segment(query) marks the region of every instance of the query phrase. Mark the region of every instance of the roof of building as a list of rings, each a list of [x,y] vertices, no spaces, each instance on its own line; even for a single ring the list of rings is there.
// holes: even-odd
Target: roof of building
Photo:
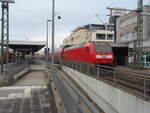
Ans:
[[[15,50],[18,51],[28,53],[32,52],[36,52],[43,48],[45,45],[46,47],[46,42],[44,41],[31,41],[17,40],[10,40],[9,42],[9,46],[10,48]]]
[[[121,15],[119,18],[123,18],[127,16],[127,17],[133,15],[137,15],[137,9],[135,9],[135,10],[127,12]],[[143,8],[144,13],[146,11],[147,12],[148,11],[149,13],[149,10],[147,10],[150,8],[150,5],[144,5]],[[148,9],[147,9],[147,8],[148,8]]]
[[[110,30],[112,25],[114,29],[114,24],[108,24],[110,23],[106,24],[88,24],[83,26],[79,26],[77,27],[72,31],[73,33],[76,32],[81,29],[95,30],[106,30],[106,25],[107,27],[107,29]]]

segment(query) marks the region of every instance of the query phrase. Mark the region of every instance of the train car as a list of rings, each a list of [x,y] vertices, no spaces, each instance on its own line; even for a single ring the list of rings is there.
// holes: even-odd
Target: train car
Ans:
[[[105,64],[103,65],[111,65],[115,62],[112,61],[114,61],[114,57],[111,46],[110,47],[110,43],[100,42],[86,42],[88,43],[84,43],[77,45],[76,45],[69,47],[64,48],[64,50],[62,52],[62,59],[65,60],[73,61],[78,62],[83,62],[92,64],[97,65],[101,64],[101,65]]]
[[[61,61],[63,57],[63,53],[65,48],[73,46],[71,45],[65,45],[67,46],[56,48],[54,51],[54,55],[53,53],[54,57],[54,62],[55,64],[59,64]],[[52,55],[51,53],[50,53],[49,52],[50,60]]]
[[[60,62],[60,60],[61,56],[60,56],[63,48],[60,47],[60,48],[55,49],[54,54],[54,62],[55,64],[59,64]]]
[[[8,54],[6,48],[4,48],[3,54],[4,58],[2,59],[1,55],[2,57],[1,53],[1,49],[0,52],[0,62],[2,62],[3,60],[4,64],[7,60]],[[9,60],[8,58],[9,62],[12,62],[14,55],[13,50],[11,49],[9,49]]]

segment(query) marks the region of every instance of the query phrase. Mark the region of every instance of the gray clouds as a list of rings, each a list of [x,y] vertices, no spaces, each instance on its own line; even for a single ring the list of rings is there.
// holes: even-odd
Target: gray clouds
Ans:
[[[56,44],[60,44],[65,37],[77,26],[83,25],[91,23],[100,23],[100,22],[95,15],[98,14],[105,14],[109,12],[105,9],[109,4],[113,6],[109,6],[111,7],[126,7],[132,9],[136,8],[136,6],[137,0],[120,0],[120,2],[119,2],[115,0],[56,0],[56,12],[59,12],[62,17],[62,19],[60,20],[56,20],[56,32],[55,30],[56,36]],[[32,40],[45,40],[46,38],[46,19],[51,18],[51,9],[52,3],[51,5],[52,0],[15,0],[15,4],[12,4],[10,10],[10,39],[20,39],[22,40],[28,38]],[[101,17],[104,21],[108,18],[105,16],[101,16]],[[50,29],[50,38],[51,36],[51,27]],[[113,2],[116,1],[115,3]]]

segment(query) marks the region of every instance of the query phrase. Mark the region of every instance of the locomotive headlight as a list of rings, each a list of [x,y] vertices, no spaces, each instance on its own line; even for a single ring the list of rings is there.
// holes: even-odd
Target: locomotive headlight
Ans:
[[[108,55],[105,57],[109,58],[113,58],[113,56],[112,55]]]

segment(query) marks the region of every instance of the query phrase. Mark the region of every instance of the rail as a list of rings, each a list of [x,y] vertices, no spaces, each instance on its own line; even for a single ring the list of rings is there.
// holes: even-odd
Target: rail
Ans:
[[[62,61],[62,63],[63,65],[71,68],[87,75],[88,76],[92,77],[105,82],[109,84],[113,85],[113,86],[126,91],[137,96],[141,98],[149,101],[150,99],[150,76],[147,75],[149,74],[135,72],[133,71],[126,70],[122,70],[114,68],[112,68],[104,66],[95,66],[83,63],[79,63],[67,61]]]

